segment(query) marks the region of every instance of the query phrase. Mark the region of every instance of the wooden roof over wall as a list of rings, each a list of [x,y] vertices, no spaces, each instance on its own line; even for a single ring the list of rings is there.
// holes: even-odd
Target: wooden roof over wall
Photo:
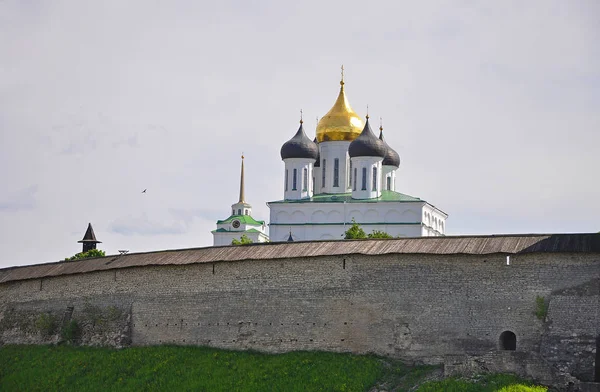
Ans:
[[[279,242],[238,246],[228,246],[159,251],[93,258],[67,262],[66,261],[0,269],[0,283],[22,280],[134,267],[157,265],[175,265],[250,260],[287,259],[339,255],[428,254],[435,255],[455,255],[518,254],[548,252],[561,253],[600,253],[600,233],[594,234],[505,235],[428,237],[410,238],[331,241]]]

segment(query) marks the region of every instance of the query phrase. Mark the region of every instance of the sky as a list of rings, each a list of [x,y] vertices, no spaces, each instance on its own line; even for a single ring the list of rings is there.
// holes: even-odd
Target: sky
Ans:
[[[77,253],[88,222],[92,223],[101,248],[111,255],[124,248],[132,252],[210,246],[217,219],[226,219],[239,191],[240,154],[245,154],[246,200],[252,204],[254,218],[269,220],[267,201],[283,199],[283,165],[278,150],[296,132],[301,108],[308,137],[313,137],[317,119],[331,108],[339,92],[340,66],[344,64],[347,96],[356,113],[382,119],[386,140],[402,157],[396,190],[425,200],[448,213],[447,235],[477,234],[599,232],[600,220],[600,2],[595,0],[465,1],[236,1],[115,1],[0,0],[0,267],[57,261]]]

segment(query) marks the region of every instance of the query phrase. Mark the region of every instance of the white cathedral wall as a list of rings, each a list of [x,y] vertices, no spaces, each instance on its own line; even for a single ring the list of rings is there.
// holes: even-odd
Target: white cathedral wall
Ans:
[[[313,164],[315,160],[302,158],[289,158],[284,160],[285,164],[285,170],[287,173],[287,177],[284,171],[284,198],[287,200],[298,200],[312,197]],[[296,186],[294,190],[294,170],[296,170]],[[304,182],[304,170],[307,170],[306,185]]]
[[[395,185],[396,177],[396,172],[397,168],[393,166],[386,165],[382,165],[382,172],[380,188],[382,190],[387,190],[387,178],[390,177],[391,179],[391,186],[389,190],[394,191],[395,191],[396,187]]]
[[[269,233],[272,241],[281,241],[284,235],[286,240],[290,230],[301,240],[341,239],[344,232],[351,224],[353,218],[368,233],[375,229],[384,231],[394,236],[423,236],[421,225],[425,202],[354,202],[346,203],[340,202],[328,203],[301,202],[297,203],[270,203],[270,222]]]
[[[319,193],[329,193],[333,194],[340,193],[345,193],[349,192],[348,174],[349,158],[348,153],[349,141],[331,141],[319,143],[320,155],[321,162],[320,166],[321,168],[319,177],[315,179],[319,185]],[[339,161],[339,179],[337,188],[334,185],[334,164],[336,157]],[[325,181],[323,184],[323,170],[325,170]],[[325,159],[326,164],[322,163]]]
[[[352,224],[347,222],[346,225],[311,225],[311,224],[295,226],[270,226],[270,240],[273,242],[287,241],[291,230],[293,241],[318,240],[340,240],[344,238],[344,233]],[[395,237],[422,237],[421,224],[409,225],[402,225],[380,224],[376,225],[370,224],[364,224],[360,227],[368,234],[375,230],[383,231]]]
[[[352,199],[372,199],[381,196],[381,185],[382,167],[381,163],[383,159],[380,157],[356,157],[352,159],[353,172],[352,195]],[[377,177],[375,180],[375,189],[373,186],[373,168],[377,168]],[[363,173],[366,174],[365,189],[362,189],[363,181]],[[366,169],[364,173],[362,169]]]

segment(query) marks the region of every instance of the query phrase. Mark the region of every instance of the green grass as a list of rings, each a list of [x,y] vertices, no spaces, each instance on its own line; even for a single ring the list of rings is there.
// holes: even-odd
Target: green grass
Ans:
[[[409,367],[399,361],[385,358],[321,352],[297,352],[275,355],[252,352],[238,352],[199,347],[158,346],[152,347],[135,347],[119,350],[104,348],[64,346],[0,346],[0,391],[238,391],[367,391],[374,385],[389,391],[414,391],[416,386],[421,384],[416,390],[420,392],[444,391],[451,392],[491,391],[512,392],[546,392],[544,387],[532,387],[530,383],[509,375],[486,375],[468,380],[454,379],[423,383],[427,376],[441,373],[438,366],[421,366]]]
[[[480,376],[470,380],[466,380],[454,378],[450,378],[440,381],[433,381],[422,384],[417,390],[417,392],[437,392],[441,391],[448,392],[543,392],[547,391],[547,387],[537,386],[532,383],[512,375],[500,374],[486,375]]]
[[[60,346],[5,346],[0,349],[0,391],[52,391],[56,390],[73,391],[129,390],[134,391],[354,391],[364,391],[386,372],[380,360],[376,357],[318,352],[299,352],[276,355],[269,355],[252,352],[235,352],[207,348],[163,346],[153,347],[137,347],[118,350],[99,348]]]

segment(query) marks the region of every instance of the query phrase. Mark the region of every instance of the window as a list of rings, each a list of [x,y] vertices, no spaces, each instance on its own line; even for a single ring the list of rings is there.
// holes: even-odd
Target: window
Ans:
[[[238,215],[241,215],[241,209],[238,209]]]
[[[350,168],[349,173],[349,186],[352,187],[352,171],[353,167],[352,162],[350,159],[349,168]]]
[[[245,212],[245,215],[248,215],[248,210],[243,211]]]
[[[335,187],[339,187],[339,159],[335,157],[334,161],[333,186]]]
[[[313,175],[312,180],[313,180],[312,183],[312,190],[314,194],[315,191],[315,178]]]
[[[285,191],[288,191],[288,176],[289,172],[286,168],[285,175]]]
[[[366,190],[367,176],[367,168],[363,167],[362,170],[362,190]]]
[[[307,191],[308,187],[308,172],[307,168],[304,168],[303,171],[303,191]]]
[[[232,215],[235,215],[235,209],[232,210]]]
[[[353,190],[356,191],[356,190],[357,184],[356,186],[357,180],[356,182],[357,174],[357,168],[354,168],[354,179]]]
[[[322,187],[325,187],[326,173],[326,159],[323,159],[321,167],[322,173]]]
[[[377,167],[373,167],[373,171],[372,186],[372,190],[375,191],[377,190]]]
[[[297,190],[297,169],[293,169],[292,189],[293,191]]]
[[[387,190],[391,190],[391,176],[387,176],[389,177],[386,177],[387,184],[386,188]]]

